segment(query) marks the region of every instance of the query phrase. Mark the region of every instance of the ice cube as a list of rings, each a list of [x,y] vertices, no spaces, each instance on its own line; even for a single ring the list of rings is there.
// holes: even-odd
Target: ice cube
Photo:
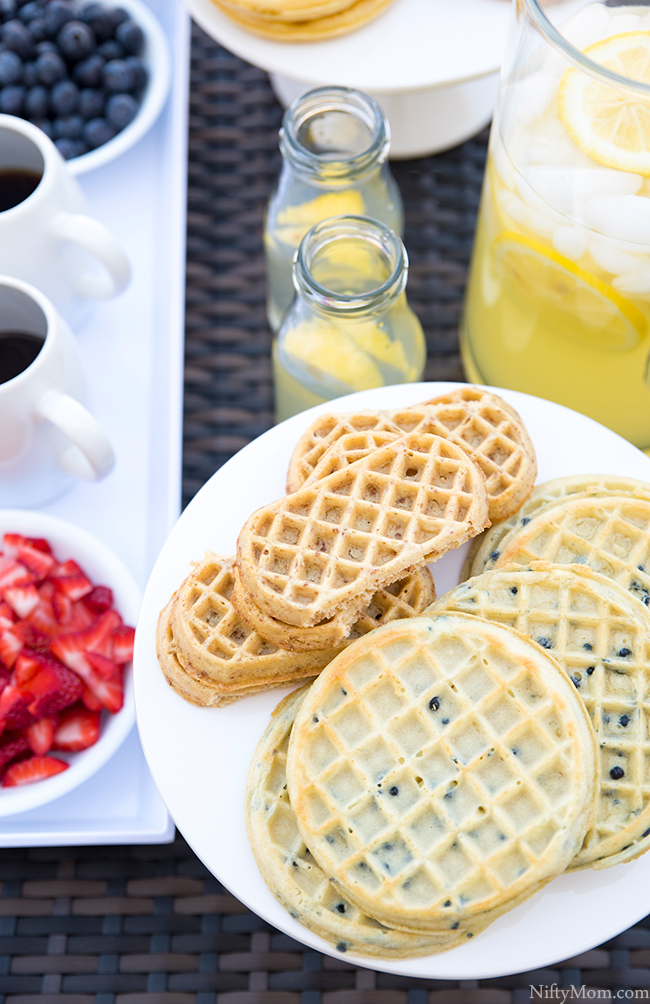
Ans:
[[[650,199],[632,194],[598,194],[586,199],[584,209],[584,218],[587,225],[592,229],[602,234],[627,243],[650,247]]]
[[[538,71],[523,78],[511,80],[502,90],[500,98],[502,118],[517,122],[518,129],[523,124],[527,124],[544,113],[556,95],[558,83],[557,78]]]
[[[612,282],[613,287],[620,292],[632,295],[650,295],[650,263],[639,267],[635,270],[616,277]]]
[[[490,153],[497,172],[504,183],[508,188],[513,189],[515,185],[515,172],[509,156],[507,154],[503,145],[498,138],[493,142]]]
[[[570,259],[577,261],[582,258],[587,249],[588,240],[584,229],[574,226],[565,225],[554,228],[552,240],[553,245],[559,253]]]
[[[522,200],[512,192],[502,190],[497,192],[497,198],[504,212],[513,222],[521,224],[527,224],[528,220],[528,211],[526,206]]]
[[[610,243],[597,239],[590,233],[588,249],[597,265],[605,271],[615,275],[622,275],[633,272],[639,267],[639,257],[621,249]]]
[[[590,3],[559,25],[559,29],[565,39],[577,48],[581,50],[609,35],[610,13],[603,3]]]
[[[634,195],[640,188],[643,182],[642,176],[606,168],[558,168],[550,167],[533,167],[523,172],[526,182],[544,201],[560,212],[577,219],[584,218],[584,202],[592,196],[607,194]]]

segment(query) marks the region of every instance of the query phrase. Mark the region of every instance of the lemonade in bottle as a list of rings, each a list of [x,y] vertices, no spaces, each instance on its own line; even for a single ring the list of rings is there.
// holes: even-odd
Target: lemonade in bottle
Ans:
[[[366,217],[342,216],[326,220],[312,228],[302,240],[293,267],[293,280],[297,296],[283,322],[273,347],[273,358],[276,416],[279,421],[315,405],[352,392],[391,384],[417,381],[421,378],[426,356],[425,340],[420,322],[407,303],[406,292],[408,260],[402,241],[388,226]]]
[[[267,316],[272,331],[276,332],[293,299],[292,261],[302,238],[317,222],[338,215],[366,215],[380,220],[401,236],[403,224],[403,208],[400,194],[387,162],[390,140],[389,126],[377,102],[363,92],[343,87],[321,87],[299,96],[286,110],[280,132],[280,148],[283,159],[281,172],[267,209],[264,238],[267,273]]]
[[[535,0],[518,0],[513,7],[514,29],[502,71],[502,86],[492,130],[461,333],[461,349],[466,375],[474,382],[513,388],[564,404],[598,420],[642,448],[650,448],[650,5],[613,6],[591,0],[555,29]]]

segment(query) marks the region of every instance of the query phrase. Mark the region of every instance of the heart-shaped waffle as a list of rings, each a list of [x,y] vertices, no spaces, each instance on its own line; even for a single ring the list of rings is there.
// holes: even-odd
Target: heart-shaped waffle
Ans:
[[[482,472],[463,450],[446,440],[430,434],[413,433],[375,451],[359,461],[255,512],[243,527],[237,543],[237,564],[242,587],[265,613],[287,623],[310,627],[344,609],[360,612],[376,591],[402,577],[405,571],[460,545],[488,525],[485,481]]]

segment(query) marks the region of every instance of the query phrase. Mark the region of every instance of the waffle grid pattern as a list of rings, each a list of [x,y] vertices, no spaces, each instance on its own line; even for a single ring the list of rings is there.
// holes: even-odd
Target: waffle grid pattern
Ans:
[[[571,499],[543,510],[524,528],[514,530],[502,541],[498,561],[488,563],[486,569],[503,567],[510,563],[526,565],[535,560],[545,560],[552,563],[585,565],[624,586],[646,605],[650,605],[650,501],[621,496]]]
[[[238,567],[243,587],[263,610],[290,623],[312,625],[351,601],[358,611],[376,589],[397,580],[406,568],[423,562],[431,554],[443,553],[477,533],[485,524],[485,494],[480,472],[460,449],[435,436],[414,434],[376,451],[361,461],[256,512],[244,526],[238,542]]]
[[[542,656],[541,665],[529,643],[511,645],[502,634],[487,633],[461,618],[445,618],[433,652],[423,620],[416,636],[403,632],[385,634],[338,672],[321,678],[302,708],[289,752],[289,789],[307,845],[321,865],[362,908],[390,924],[400,918],[405,927],[438,929],[450,919],[467,919],[510,898],[551,874],[567,830],[575,826],[575,806],[584,802],[585,758],[594,753],[572,718],[577,705],[557,698],[563,691],[555,665]]]
[[[605,856],[615,855],[612,864],[636,856],[648,842],[650,819],[650,617],[625,590],[583,568],[578,575],[569,569],[540,563],[528,570],[510,569],[491,571],[457,587],[430,608],[432,615],[454,611],[466,613],[517,629],[549,651],[558,661],[581,694],[599,741],[599,812],[572,867],[582,867]]]

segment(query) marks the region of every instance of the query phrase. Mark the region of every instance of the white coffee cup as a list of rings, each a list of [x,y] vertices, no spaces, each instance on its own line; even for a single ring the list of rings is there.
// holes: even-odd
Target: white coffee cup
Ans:
[[[93,481],[104,477],[114,466],[114,454],[110,443],[97,421],[84,405],[85,385],[77,344],[67,325],[46,297],[33,286],[9,276],[0,276],[0,507],[29,507],[52,500],[73,485],[77,478]]]
[[[24,200],[0,212],[0,273],[23,279],[41,290],[70,323],[77,323],[87,314],[89,301],[114,297],[128,285],[131,272],[128,258],[117,240],[106,227],[86,214],[86,201],[81,188],[54,144],[40,129],[25,120],[9,115],[0,114],[0,185],[8,172],[21,171],[36,175],[37,186]]]

